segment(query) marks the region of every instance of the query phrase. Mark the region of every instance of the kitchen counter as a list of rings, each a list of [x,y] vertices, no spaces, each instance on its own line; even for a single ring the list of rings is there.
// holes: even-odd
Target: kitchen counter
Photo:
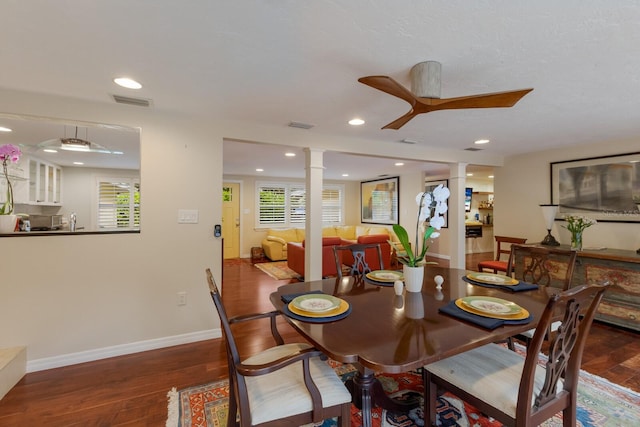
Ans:
[[[0,234],[0,238],[5,237],[29,237],[48,236],[71,235],[85,235],[108,234],[139,234],[140,230],[112,230],[88,230],[82,229],[72,232],[67,229],[61,230],[48,230],[24,232],[19,232]]]

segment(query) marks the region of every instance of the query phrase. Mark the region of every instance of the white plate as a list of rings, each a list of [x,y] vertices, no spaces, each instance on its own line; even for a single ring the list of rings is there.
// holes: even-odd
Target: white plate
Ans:
[[[335,309],[340,306],[340,299],[330,295],[318,294],[311,294],[307,295],[302,295],[295,298],[291,301],[292,305],[299,310],[311,313],[319,313],[329,311]]]

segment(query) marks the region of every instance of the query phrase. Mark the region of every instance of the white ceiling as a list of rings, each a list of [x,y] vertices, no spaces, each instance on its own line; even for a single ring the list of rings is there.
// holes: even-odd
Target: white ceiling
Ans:
[[[0,21],[0,87],[62,95],[112,103],[111,93],[150,99],[153,109],[273,126],[285,126],[293,120],[315,125],[306,132],[396,143],[405,138],[426,146],[462,150],[481,137],[490,139],[483,152],[504,156],[566,145],[619,140],[635,141],[640,133],[640,42],[640,3],[636,0],[599,1],[553,0],[452,1],[448,0],[335,0],[331,1],[255,0],[219,1],[119,0],[98,2],[33,0],[4,2]],[[533,87],[533,91],[512,108],[438,111],[418,116],[398,131],[379,129],[408,111],[408,103],[357,82],[360,76],[386,74],[408,87],[410,67],[427,59],[442,62],[442,94],[444,98]],[[225,174],[239,173],[249,157],[268,158],[254,146],[229,147],[234,142],[225,144]],[[346,159],[353,175],[357,165],[365,165],[367,174],[394,173],[394,167]],[[138,80],[145,86],[136,93],[113,85],[112,79],[123,74]],[[362,127],[351,127],[346,122],[356,116],[367,121]],[[326,153],[332,165],[342,165],[333,153]],[[284,174],[285,161],[279,159],[280,174]]]

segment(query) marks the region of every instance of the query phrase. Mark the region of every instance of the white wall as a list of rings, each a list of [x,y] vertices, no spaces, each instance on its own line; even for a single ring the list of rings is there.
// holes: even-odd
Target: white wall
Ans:
[[[550,203],[550,163],[559,161],[598,156],[612,155],[638,151],[638,141],[624,141],[584,145],[517,156],[506,159],[504,167],[496,168],[494,189],[496,200],[494,208],[494,234],[526,237],[529,242],[539,242],[546,236],[546,227],[539,204]],[[609,248],[632,250],[640,249],[640,223],[610,223],[600,222],[587,229],[584,233],[584,247],[603,246]],[[556,221],[551,233],[563,244],[570,244],[570,236],[567,230],[562,227],[563,222]]]
[[[5,112],[118,124],[141,128],[142,231],[138,234],[20,237],[0,237],[0,347],[27,345],[29,371],[181,342],[214,335],[220,327],[207,291],[204,268],[211,267],[219,281],[221,270],[219,241],[213,237],[213,225],[220,222],[221,203],[222,137],[220,130],[206,120],[191,120],[143,108],[106,104],[94,104],[63,98],[0,90],[0,111]],[[177,212],[179,208],[199,209],[200,224],[190,225],[177,224]],[[177,306],[176,292],[187,291],[187,306]]]

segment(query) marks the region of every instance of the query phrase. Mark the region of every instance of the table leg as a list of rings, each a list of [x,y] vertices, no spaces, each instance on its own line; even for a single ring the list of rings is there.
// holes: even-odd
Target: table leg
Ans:
[[[353,404],[362,411],[363,427],[371,427],[371,411],[374,406],[378,406],[384,409],[396,412],[407,412],[416,407],[420,402],[414,399],[407,401],[397,401],[389,397],[384,390],[382,384],[375,377],[374,371],[371,370],[358,364],[354,364],[358,369],[353,378],[348,381],[346,385],[350,392],[353,398]]]

